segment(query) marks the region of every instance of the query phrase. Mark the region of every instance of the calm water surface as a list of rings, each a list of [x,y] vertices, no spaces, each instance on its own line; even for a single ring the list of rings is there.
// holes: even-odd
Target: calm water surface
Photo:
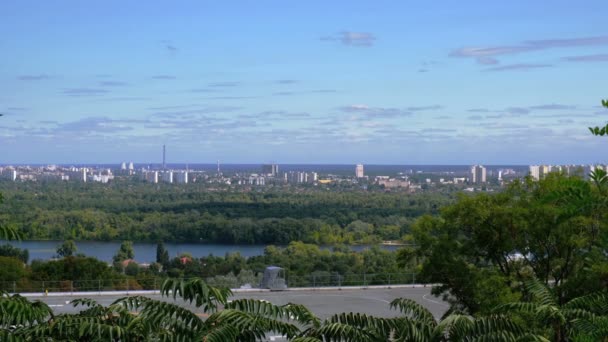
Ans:
[[[219,256],[223,256],[227,253],[233,253],[237,252],[246,257],[262,255],[266,245],[232,245],[210,244],[166,243],[165,247],[168,251],[171,257],[178,256],[182,253],[189,253],[194,257],[201,257],[210,255]],[[30,260],[40,259],[44,260],[53,259],[56,255],[56,250],[64,241],[0,241],[0,245],[8,243],[16,247],[29,250]],[[111,263],[113,255],[115,255],[120,246],[120,242],[82,241],[75,242],[78,248],[77,253],[81,253]],[[134,243],[135,260],[141,263],[149,263],[156,261],[156,243]],[[359,245],[350,247],[353,250],[359,251],[371,247],[364,245]],[[384,246],[383,248],[390,250],[396,250],[399,246]],[[332,248],[329,246],[321,246],[321,248]]]

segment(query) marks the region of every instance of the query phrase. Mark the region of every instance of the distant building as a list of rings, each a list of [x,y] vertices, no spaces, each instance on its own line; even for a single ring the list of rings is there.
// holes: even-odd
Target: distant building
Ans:
[[[153,183],[158,183],[158,172],[156,171],[147,171],[142,173],[143,179],[148,182]]]
[[[544,178],[545,177],[551,172],[552,172],[553,167],[549,165],[541,165],[540,168],[540,178]]]
[[[267,175],[271,175],[269,176],[275,177],[279,175],[279,168],[278,164],[263,164],[262,167],[262,174]]]
[[[17,171],[14,169],[4,169],[2,172],[2,177],[6,179],[8,179],[12,181],[16,181],[17,177]]]
[[[130,162],[129,165],[128,169],[130,170],[134,170],[134,166],[133,162]]]
[[[478,184],[487,182],[486,181],[486,169],[484,166],[480,165],[475,165],[471,167],[471,175],[470,179],[472,183]]]
[[[174,175],[176,183],[185,184],[189,183],[188,182],[188,172],[179,172]]]
[[[363,178],[364,176],[364,168],[363,164],[357,164],[355,170],[355,174],[356,178]]]
[[[292,184],[311,183],[317,182],[318,180],[318,173],[314,172],[289,171],[291,172],[285,173],[285,181]]]
[[[540,170],[540,166],[536,165],[532,165],[530,166],[529,167],[529,173],[531,177],[535,180],[540,180],[540,174],[541,176]]]
[[[163,172],[161,176],[162,181],[168,183],[173,183],[173,172],[171,171],[165,171],[167,172]]]
[[[87,168],[80,168],[82,169],[73,168],[72,170],[67,172],[67,174],[69,178],[69,180],[74,181],[79,181],[86,182],[87,180]]]
[[[125,162],[122,162],[121,166],[121,170],[126,170],[127,169],[126,164]]]
[[[256,185],[261,186],[265,185],[265,178],[262,176],[255,175],[251,175],[248,179],[248,184],[252,185]]]
[[[411,183],[407,180],[398,179],[394,179],[378,178],[377,181],[378,185],[382,185],[383,186],[387,189],[398,188],[408,188],[410,184]]]

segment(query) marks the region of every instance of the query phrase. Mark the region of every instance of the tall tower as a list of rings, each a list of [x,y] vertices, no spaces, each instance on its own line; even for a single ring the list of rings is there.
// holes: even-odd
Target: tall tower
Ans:
[[[220,168],[220,162],[221,161],[217,160],[217,176],[219,177],[221,175]]]
[[[163,145],[163,154],[162,169],[165,170],[166,168],[166,147],[167,146]]]

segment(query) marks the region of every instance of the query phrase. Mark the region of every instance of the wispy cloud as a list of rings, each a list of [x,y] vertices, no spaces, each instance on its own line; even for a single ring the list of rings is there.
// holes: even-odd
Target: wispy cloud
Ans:
[[[416,112],[421,111],[438,110],[443,108],[442,106],[438,105],[432,105],[428,106],[416,106],[408,107],[406,108],[409,112],[410,111]]]
[[[300,82],[298,80],[290,79],[283,79],[281,80],[277,80],[276,83],[280,84],[284,84],[286,85],[291,84],[295,84]]]
[[[529,109],[534,110],[569,110],[576,109],[576,106],[571,105],[555,104],[546,104],[542,105],[537,105],[528,107]]]
[[[345,106],[337,108],[341,111],[348,113],[358,113],[363,115],[367,117],[382,118],[392,118],[409,116],[412,114],[410,111],[396,108],[372,107],[362,104],[357,104],[353,105]]]
[[[522,115],[529,114],[530,110],[526,108],[518,107],[510,107],[504,110],[506,112],[513,115]]]
[[[490,111],[489,109],[483,108],[475,108],[467,110],[468,112],[481,113],[486,113]]]
[[[251,114],[245,114],[239,115],[239,118],[244,119],[266,120],[270,120],[274,121],[279,120],[307,119],[311,117],[310,113],[303,112],[291,112],[284,110],[268,110],[270,111],[265,111],[257,113]]]
[[[124,86],[128,85],[128,83],[119,81],[102,81],[98,83],[99,86],[104,87],[111,87]]]
[[[296,94],[295,92],[283,91],[281,92],[276,92],[271,95],[278,96],[288,96]]]
[[[193,118],[198,115],[217,114],[232,112],[242,109],[242,107],[234,106],[213,106],[189,109],[184,109],[195,107],[191,105],[184,105],[182,106],[176,106],[154,107],[148,109],[156,111],[150,117],[157,118],[177,118],[188,117]]]
[[[173,80],[177,78],[176,76],[170,75],[156,75],[152,76],[152,79],[165,80]]]
[[[519,44],[514,45],[475,47],[466,47],[455,49],[448,56],[455,57],[463,57],[474,58],[479,64],[497,64],[498,60],[493,57],[495,56],[506,55],[523,53],[556,48],[565,48],[587,46],[599,46],[608,45],[608,36],[598,36],[594,37],[584,37],[568,39],[558,39],[532,40],[524,41]]]
[[[211,87],[235,87],[241,84],[239,83],[241,82],[216,82],[212,83],[209,83],[208,86]]]
[[[372,33],[366,32],[342,31],[333,35],[321,37],[321,41],[328,41],[339,42],[344,45],[353,46],[368,47],[373,45],[376,41],[376,37]]]
[[[499,64],[499,61],[496,59],[492,57],[488,56],[482,56],[477,58],[477,62],[480,64],[485,65],[492,65]]]
[[[76,121],[59,124],[54,130],[55,133],[65,132],[76,132],[81,133],[85,132],[92,133],[94,132],[99,133],[111,133],[125,131],[129,131],[133,129],[133,127],[127,125],[133,121],[113,120],[106,117],[88,117]]]
[[[160,43],[164,49],[168,52],[172,54],[176,53],[179,49],[176,46],[171,40],[161,40]]]
[[[91,96],[102,95],[108,93],[109,93],[109,91],[105,89],[87,88],[70,88],[68,89],[64,89],[62,93],[66,95],[73,96]]]
[[[188,92],[199,93],[216,93],[220,92],[220,90],[211,88],[194,88],[196,89],[192,89],[188,90]]]
[[[36,81],[50,79],[50,76],[49,76],[45,74],[41,74],[37,75],[21,75],[17,77],[18,80],[27,81]]]
[[[570,62],[608,62],[608,54],[597,54],[593,55],[571,56],[562,58],[562,60],[564,60]]]
[[[511,71],[526,71],[543,68],[548,68],[554,66],[550,64],[541,64],[525,63],[521,63],[519,64],[515,64],[507,65],[496,67],[484,69],[484,71],[490,72]]]

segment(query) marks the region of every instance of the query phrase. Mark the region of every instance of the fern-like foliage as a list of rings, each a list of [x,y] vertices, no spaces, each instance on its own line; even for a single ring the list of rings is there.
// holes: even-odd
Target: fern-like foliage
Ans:
[[[608,296],[605,292],[595,293],[573,299],[567,303],[560,306],[548,287],[535,278],[524,280],[524,288],[531,297],[531,302],[518,302],[505,304],[495,308],[495,312],[510,313],[520,312],[534,318],[539,324],[552,332],[552,338],[556,340],[564,340],[568,338],[582,341],[586,340],[603,341],[608,334]]]
[[[22,326],[29,326],[38,324],[44,322],[53,316],[52,310],[44,303],[39,301],[31,302],[28,299],[17,294],[11,295],[4,293],[0,293],[0,329],[10,329],[11,327]]]
[[[204,281],[202,279],[196,278],[188,280],[167,278],[163,283],[161,287],[161,295],[172,297],[173,299],[180,298],[194,305],[198,308],[202,307],[203,312],[213,312],[217,310],[219,304],[226,304],[228,297],[233,293],[227,288],[218,288],[210,286]]]

